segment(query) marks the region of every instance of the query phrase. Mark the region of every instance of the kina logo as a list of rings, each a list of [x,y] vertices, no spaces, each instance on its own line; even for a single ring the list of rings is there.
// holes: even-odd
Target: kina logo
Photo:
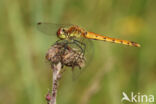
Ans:
[[[154,95],[150,95],[140,94],[141,93],[134,94],[134,92],[130,92],[132,93],[128,96],[125,92],[122,92],[122,96],[123,96],[121,100],[121,102],[127,102],[125,101],[135,103],[141,103],[139,104],[144,103],[150,104],[148,103],[154,103]]]

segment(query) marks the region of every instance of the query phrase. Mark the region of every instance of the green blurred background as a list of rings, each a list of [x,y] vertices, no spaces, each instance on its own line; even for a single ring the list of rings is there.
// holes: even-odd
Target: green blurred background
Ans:
[[[122,92],[129,94],[133,91],[136,95],[139,92],[147,95],[151,94],[156,96],[156,28],[156,12],[155,14],[156,6],[156,0],[1,0],[0,3],[0,104],[46,104],[45,96],[51,87],[51,78],[52,73],[49,65],[45,60],[45,55],[48,49],[57,39],[55,38],[44,35],[36,29],[36,23],[41,21],[45,22],[60,23],[70,23],[79,25],[91,31],[98,33],[109,34],[108,36],[135,41],[141,44],[142,48],[129,47],[117,44],[102,42],[94,42],[94,54],[90,64],[76,81],[72,81],[72,73],[70,69],[65,72],[62,79],[61,78],[57,99],[57,104],[121,104]],[[129,104],[126,101],[125,104]]]

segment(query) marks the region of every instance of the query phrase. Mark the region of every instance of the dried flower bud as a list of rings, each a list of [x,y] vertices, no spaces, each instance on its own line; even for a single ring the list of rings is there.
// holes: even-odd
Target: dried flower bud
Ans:
[[[85,63],[85,60],[84,53],[80,52],[78,49],[74,48],[72,48],[66,44],[56,43],[58,44],[53,45],[48,51],[46,55],[46,59],[49,61],[53,64],[58,64],[56,63],[61,62],[61,64],[66,66],[74,68],[74,67],[78,67],[80,68],[84,67]]]

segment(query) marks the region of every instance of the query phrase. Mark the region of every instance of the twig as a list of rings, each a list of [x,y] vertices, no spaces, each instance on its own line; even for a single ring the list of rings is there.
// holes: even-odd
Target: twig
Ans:
[[[56,98],[57,94],[58,82],[61,76],[60,74],[61,70],[61,65],[62,67],[61,63],[56,64],[58,65],[53,64],[55,65],[52,65],[53,73],[53,77],[52,78],[53,82],[52,86],[51,99],[49,103],[50,104],[56,104]]]

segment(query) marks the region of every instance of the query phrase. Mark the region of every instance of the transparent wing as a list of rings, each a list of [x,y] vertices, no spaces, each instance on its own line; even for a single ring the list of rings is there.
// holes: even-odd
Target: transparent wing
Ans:
[[[85,58],[86,62],[85,60],[85,66],[83,68],[79,69],[78,67],[74,68],[74,70],[72,70],[72,78],[74,81],[78,79],[79,79],[79,78],[84,71],[85,74],[85,72],[89,70],[90,69],[88,69],[90,65],[94,58],[94,45],[92,41],[88,39],[84,39],[80,41],[85,44],[86,47],[85,52]],[[83,47],[83,46],[84,45],[80,46]]]
[[[40,22],[38,23],[37,24],[37,29],[42,32],[48,35],[56,35],[57,32],[59,28],[64,27],[68,27],[73,25],[71,24],[60,24],[50,23],[46,23]]]

